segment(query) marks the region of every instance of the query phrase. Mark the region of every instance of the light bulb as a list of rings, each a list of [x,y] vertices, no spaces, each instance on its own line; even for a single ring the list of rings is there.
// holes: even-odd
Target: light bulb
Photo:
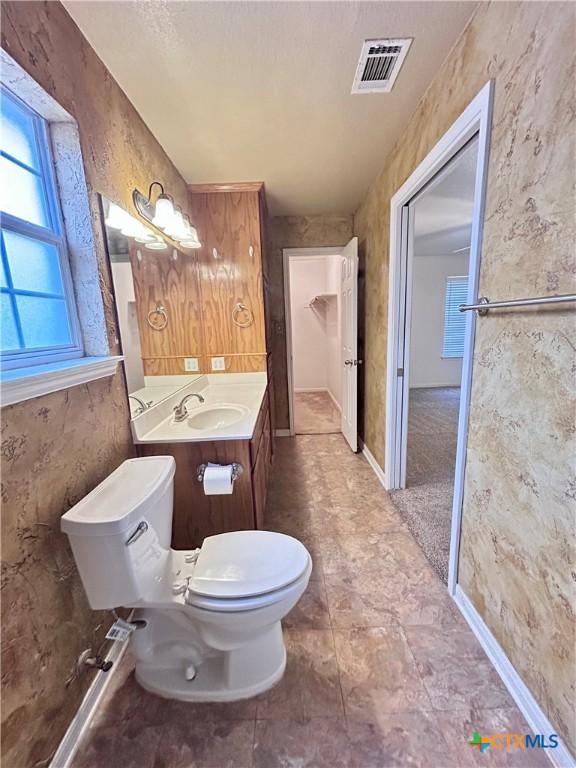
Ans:
[[[129,214],[117,205],[114,203],[110,202],[107,216],[105,220],[105,224],[112,229],[121,229],[126,225],[127,221],[131,218]]]
[[[140,221],[126,213],[126,220],[120,232],[127,237],[133,238],[140,242],[146,242],[151,238],[152,234]]]
[[[171,200],[167,197],[168,196],[161,194],[156,202],[155,209],[155,214],[152,221],[153,225],[165,231],[171,226],[174,215],[174,208]]]
[[[189,233],[184,240],[180,241],[180,245],[185,248],[192,248],[197,249],[203,247],[199,240],[197,231],[194,226],[189,225]]]
[[[167,250],[168,246],[161,238],[157,237],[155,240],[145,243],[144,247],[149,250]]]

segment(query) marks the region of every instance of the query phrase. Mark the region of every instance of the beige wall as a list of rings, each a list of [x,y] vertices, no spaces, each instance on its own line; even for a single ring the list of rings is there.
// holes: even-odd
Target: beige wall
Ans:
[[[86,648],[99,649],[111,616],[93,613],[88,607],[65,536],[60,533],[60,516],[133,452],[127,404],[122,375],[118,375],[2,409],[2,682],[3,686],[2,731],[3,763],[16,768],[45,764],[56,747],[95,673],[87,671],[67,685],[79,653]],[[114,350],[116,332],[109,275],[98,211],[98,191],[131,211],[131,190],[136,186],[145,191],[153,178],[162,181],[182,204],[188,199],[186,185],[124,95],[59,3],[2,2],[2,47],[78,121],[111,345]]]
[[[473,386],[467,459],[459,582],[566,743],[575,751],[574,716],[574,587],[569,578],[574,564],[574,363],[574,311],[559,309],[495,314],[478,321],[474,355]],[[575,197],[573,184],[575,161],[575,64],[574,60],[575,8],[571,3],[526,3],[483,3],[432,84],[354,219],[366,261],[365,422],[366,443],[382,464],[384,457],[384,411],[390,198],[490,77],[495,79],[495,101],[481,270],[480,293],[493,298],[574,292]]]
[[[284,304],[283,248],[308,248],[338,246],[344,245],[352,238],[353,216],[317,215],[315,216],[294,216],[274,217],[268,218],[267,271],[268,336],[273,358],[276,429],[289,429],[286,347],[286,334]]]

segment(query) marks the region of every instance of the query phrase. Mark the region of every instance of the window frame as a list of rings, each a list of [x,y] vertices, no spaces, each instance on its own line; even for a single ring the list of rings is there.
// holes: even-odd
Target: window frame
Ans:
[[[71,340],[70,344],[42,347],[31,347],[0,352],[2,370],[30,369],[36,366],[84,357],[84,353],[66,238],[55,169],[49,122],[10,90],[1,85],[1,98],[11,100],[32,119],[39,164],[38,170],[32,168],[0,149],[0,156],[40,177],[50,227],[41,226],[4,212],[0,212],[0,220],[3,229],[37,241],[54,245],[57,250],[63,287],[63,294],[67,309]],[[13,304],[15,295],[46,296],[50,294],[12,288],[3,235],[0,239],[0,253],[7,279],[7,288],[0,288],[1,294],[10,296]],[[14,317],[18,317],[13,305]]]
[[[448,360],[463,360],[465,350],[463,349],[462,354],[447,354],[446,346],[447,324],[447,302],[450,290],[450,281],[464,281],[466,288],[466,293],[468,287],[469,275],[448,275],[445,279],[445,292],[443,306],[443,329],[442,340],[441,359]],[[464,347],[465,341],[465,319],[463,316],[463,330],[462,347]]]

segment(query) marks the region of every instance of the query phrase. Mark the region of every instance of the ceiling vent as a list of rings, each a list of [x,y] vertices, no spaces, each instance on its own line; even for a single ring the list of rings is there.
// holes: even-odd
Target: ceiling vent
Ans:
[[[391,91],[412,42],[410,39],[390,39],[366,40],[363,45],[352,88],[352,94],[373,93],[382,93]]]

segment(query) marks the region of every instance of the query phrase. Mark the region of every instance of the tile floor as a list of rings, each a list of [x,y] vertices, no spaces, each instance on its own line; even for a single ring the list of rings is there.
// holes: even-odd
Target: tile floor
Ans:
[[[299,536],[308,546],[316,563],[308,590],[284,623],[288,657],[286,675],[276,687],[256,699],[225,705],[194,705],[160,699],[141,690],[134,681],[129,660],[123,665],[74,762],[75,768],[466,768],[498,766],[532,768],[550,765],[538,750],[519,753],[489,750],[483,754],[466,744],[473,731],[527,733],[529,729],[469,629],[459,615],[443,586],[364,459],[350,453],[341,435],[279,439],[269,499],[268,528]]]
[[[392,493],[392,500],[432,565],[443,581],[447,584],[450,537],[460,395],[460,387],[444,388],[422,388],[410,390],[407,454],[407,489]]]
[[[327,392],[296,392],[294,396],[294,424],[296,434],[322,434],[339,433],[341,429],[341,415],[333,400]]]

